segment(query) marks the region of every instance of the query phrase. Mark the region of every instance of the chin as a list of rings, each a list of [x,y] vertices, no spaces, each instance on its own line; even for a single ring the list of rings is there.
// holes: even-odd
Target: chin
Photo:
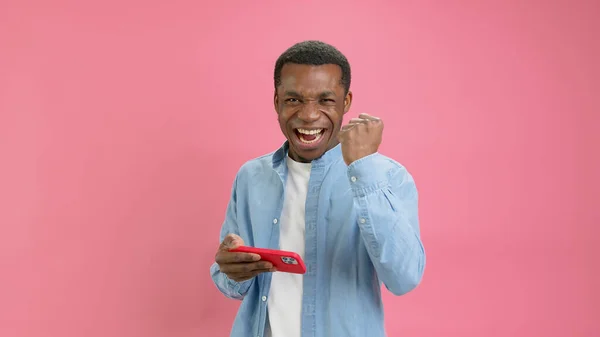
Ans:
[[[292,159],[303,162],[310,162],[319,158],[324,155],[327,150],[327,148],[321,148],[308,150],[302,149],[292,148]]]

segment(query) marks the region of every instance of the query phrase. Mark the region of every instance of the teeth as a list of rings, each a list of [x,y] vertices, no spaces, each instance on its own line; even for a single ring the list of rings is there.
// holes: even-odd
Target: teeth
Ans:
[[[305,140],[304,137],[300,136],[299,138],[301,142],[305,144],[309,144],[314,143],[320,140],[320,139],[323,135],[322,133],[318,133],[315,138],[316,139],[310,140]]]
[[[324,130],[322,129],[311,130],[303,129],[298,129],[298,132],[302,134],[311,135],[315,135],[320,133]]]

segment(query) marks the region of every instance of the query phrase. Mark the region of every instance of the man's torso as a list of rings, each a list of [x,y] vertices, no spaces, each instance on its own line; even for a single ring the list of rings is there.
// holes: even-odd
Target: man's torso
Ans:
[[[381,337],[385,336],[383,324],[383,309],[381,300],[380,285],[361,236],[357,223],[358,217],[353,206],[354,198],[347,174],[347,167],[343,160],[339,146],[327,152],[321,159],[313,161],[307,192],[305,208],[305,247],[304,258],[307,270],[303,278],[303,285],[301,330],[303,337],[314,336],[366,336]],[[247,245],[265,248],[280,249],[280,230],[287,178],[287,168],[283,154],[277,152],[249,162],[242,167],[237,183],[237,209],[239,234]],[[272,277],[272,273],[264,273],[257,277],[243,300],[232,330],[232,336],[263,336]],[[283,156],[279,165],[275,156]]]

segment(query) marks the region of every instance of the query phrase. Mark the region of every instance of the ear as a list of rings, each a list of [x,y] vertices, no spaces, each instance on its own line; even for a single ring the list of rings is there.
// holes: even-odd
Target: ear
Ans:
[[[274,99],[273,104],[274,102],[274,108],[277,113],[279,113],[278,110],[278,95],[276,89],[274,92]]]
[[[353,95],[351,91],[349,91],[346,95],[344,101],[344,114],[348,112],[350,109],[352,101]]]

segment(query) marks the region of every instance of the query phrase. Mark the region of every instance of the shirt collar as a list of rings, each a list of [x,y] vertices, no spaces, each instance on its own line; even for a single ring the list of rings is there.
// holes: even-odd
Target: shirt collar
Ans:
[[[312,161],[313,166],[326,166],[335,161],[339,159],[341,155],[341,145],[337,144],[335,147],[327,151],[320,157]],[[277,169],[280,165],[285,164],[285,158],[287,157],[289,150],[289,142],[285,141],[281,147],[276,151],[274,153],[272,157],[272,164],[274,169]]]

